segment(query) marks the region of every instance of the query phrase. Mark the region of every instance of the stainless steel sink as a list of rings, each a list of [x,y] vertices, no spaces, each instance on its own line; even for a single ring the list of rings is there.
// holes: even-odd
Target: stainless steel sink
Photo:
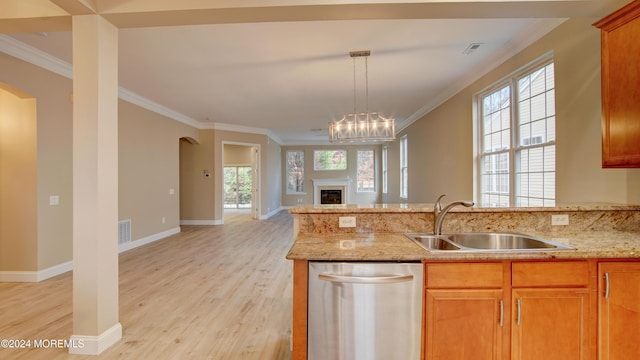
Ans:
[[[450,241],[444,236],[440,236],[420,234],[404,234],[419,245],[428,250],[433,251],[440,251],[461,250],[461,247],[455,244]]]
[[[467,248],[489,250],[533,250],[566,249],[573,249],[570,247],[547,240],[528,235],[509,233],[458,233],[456,234],[450,234],[446,235],[447,239],[463,247]]]
[[[574,250],[574,248],[548,240],[529,235],[513,233],[464,233],[444,234],[439,236],[427,234],[410,233],[405,235],[421,246],[430,251],[448,251],[452,250],[476,252],[479,251],[514,252],[519,251],[570,250]]]

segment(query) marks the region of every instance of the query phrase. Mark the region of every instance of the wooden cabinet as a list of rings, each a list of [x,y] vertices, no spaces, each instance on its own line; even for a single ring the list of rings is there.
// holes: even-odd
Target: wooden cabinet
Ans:
[[[589,263],[585,261],[561,261],[559,262],[513,262],[512,267],[512,310],[511,359],[525,360],[543,359],[588,359],[592,357],[592,347],[589,343],[592,339],[594,325],[591,314],[592,308],[590,298],[590,270]]]
[[[595,261],[506,261],[490,263],[425,263],[425,359],[559,359],[595,359],[595,296],[592,291],[595,287]]]
[[[548,360],[589,359],[588,329],[589,317],[589,291],[585,288],[578,289],[513,289],[513,295],[512,306],[514,310],[514,318],[512,332],[512,360],[532,360],[543,359]]]
[[[640,0],[636,0],[593,25],[601,29],[602,95],[602,167],[640,167]]]
[[[640,343],[638,339],[640,332],[640,262],[601,262],[598,269],[599,287],[598,291],[599,321],[599,344],[598,359],[606,360],[629,359],[640,359]]]
[[[425,321],[425,359],[502,359],[503,350],[502,346],[504,326],[503,264],[499,263],[436,263],[425,265],[426,286],[425,299],[426,316]]]

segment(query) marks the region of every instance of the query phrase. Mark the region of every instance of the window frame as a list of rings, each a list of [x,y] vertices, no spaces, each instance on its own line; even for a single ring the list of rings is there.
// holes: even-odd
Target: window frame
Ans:
[[[285,193],[288,195],[306,195],[305,178],[305,173],[304,175],[306,164],[305,166],[306,155],[304,150],[286,150],[285,155],[285,164],[286,188]],[[289,153],[302,153],[302,191],[294,191],[290,190],[289,185],[289,174],[290,176],[289,167]]]
[[[541,206],[554,206],[556,199],[556,183],[555,178],[557,174],[556,147],[557,132],[554,128],[554,138],[545,142],[537,141],[525,145],[520,143],[521,138],[520,127],[520,110],[519,81],[524,78],[552,64],[555,72],[555,62],[551,53],[546,55],[515,72],[475,95],[475,114],[474,125],[477,133],[476,162],[476,201],[483,206],[489,206],[483,202],[483,161],[487,156],[504,154],[508,155],[508,202],[507,207],[520,207],[518,198],[523,198],[518,187],[518,180],[519,157],[524,150],[553,147],[554,155],[553,169],[554,179],[553,199],[545,199],[551,202]],[[483,115],[483,99],[508,86],[509,87],[510,127],[509,139],[510,143],[507,149],[484,152]],[[545,121],[552,117],[557,129],[557,112],[555,108],[555,94],[557,86],[554,77],[553,94],[554,109],[553,116],[545,116]],[[528,199],[532,196],[524,196]],[[542,198],[543,203],[547,202]]]

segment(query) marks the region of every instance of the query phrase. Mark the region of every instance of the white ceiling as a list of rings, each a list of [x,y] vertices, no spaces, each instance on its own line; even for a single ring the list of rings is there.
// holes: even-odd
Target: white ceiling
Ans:
[[[348,53],[353,50],[372,50],[368,62],[369,84],[369,109],[395,118],[400,128],[406,126],[495,66],[558,25],[575,9],[577,16],[602,16],[605,3],[619,3],[619,0],[581,0],[565,1],[539,0],[532,16],[505,17],[469,16],[469,10],[476,7],[481,15],[485,1],[469,2],[460,18],[451,15],[416,19],[385,19],[384,14],[377,19],[356,20],[272,21],[148,27],[144,28],[122,26],[119,36],[119,84],[130,91],[181,114],[180,118],[194,121],[204,128],[214,126],[263,129],[283,144],[327,143],[327,122],[353,110],[354,65]],[[70,63],[72,56],[70,31],[12,34],[14,38]],[[358,94],[357,111],[364,111],[364,63],[361,57],[356,63]],[[481,44],[479,49],[468,55],[463,52],[472,42]]]

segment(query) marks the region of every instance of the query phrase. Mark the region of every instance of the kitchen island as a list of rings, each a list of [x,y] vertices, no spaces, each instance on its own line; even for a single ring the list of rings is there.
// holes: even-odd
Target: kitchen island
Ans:
[[[609,327],[618,325],[632,333],[637,329],[616,323],[616,308],[609,307],[609,299],[603,299],[605,288],[610,286],[610,277],[627,283],[629,292],[640,289],[640,268],[636,269],[640,263],[640,206],[604,204],[586,204],[559,206],[551,208],[453,208],[443,223],[443,233],[462,232],[516,232],[537,236],[570,246],[576,250],[548,250],[513,252],[484,252],[428,251],[407,238],[404,233],[431,233],[433,229],[433,204],[383,205],[352,205],[307,207],[301,206],[290,210],[294,218],[294,243],[286,257],[294,262],[294,316],[293,339],[294,359],[306,359],[308,261],[366,261],[423,262],[425,270],[425,303],[423,318],[423,358],[447,356],[446,349],[433,345],[442,342],[450,328],[456,329],[457,324],[434,319],[443,315],[434,309],[448,309],[446,299],[456,299],[456,306],[460,305],[459,295],[478,294],[473,300],[465,299],[467,306],[481,309],[480,303],[489,304],[487,316],[476,317],[478,327],[491,330],[493,341],[487,349],[473,349],[492,358],[534,358],[536,341],[522,335],[536,332],[535,328],[521,329],[518,316],[524,304],[543,301],[545,312],[579,304],[580,311],[571,315],[566,322],[573,326],[562,331],[576,332],[576,340],[567,335],[568,347],[561,346],[568,353],[558,352],[559,356],[569,356],[573,350],[583,359],[606,358],[612,351]],[[551,225],[551,215],[567,215],[568,225]],[[340,217],[355,217],[355,227],[339,227]],[[636,305],[629,311],[640,319],[639,309]],[[499,327],[493,321],[497,313],[501,313]],[[550,318],[533,313],[535,318]],[[616,339],[620,347],[627,343]],[[456,349],[465,348],[458,343]]]

